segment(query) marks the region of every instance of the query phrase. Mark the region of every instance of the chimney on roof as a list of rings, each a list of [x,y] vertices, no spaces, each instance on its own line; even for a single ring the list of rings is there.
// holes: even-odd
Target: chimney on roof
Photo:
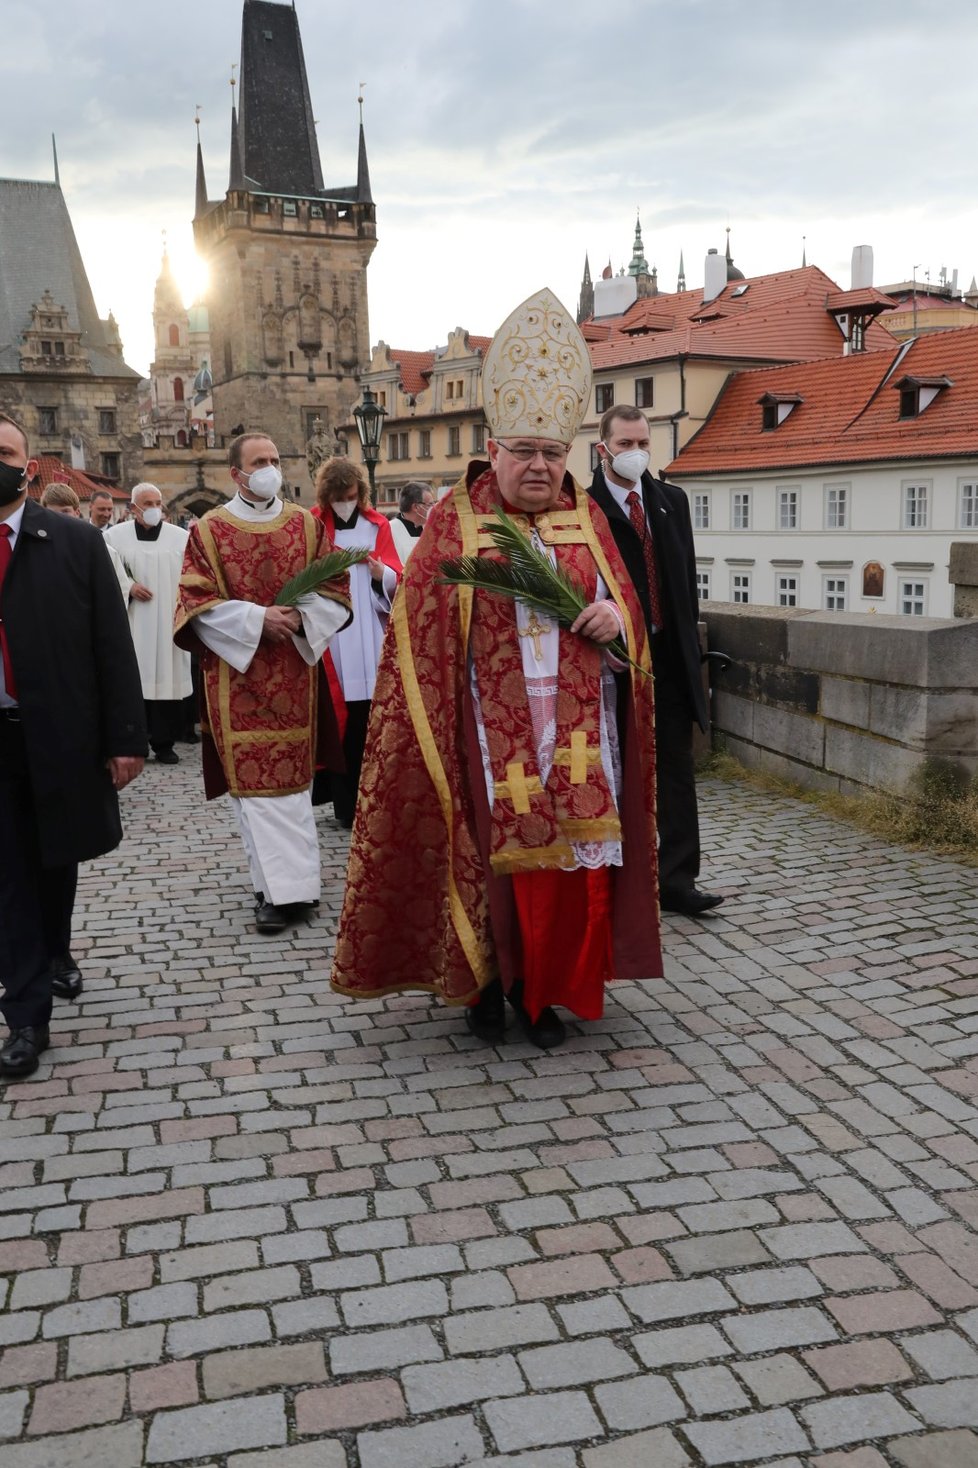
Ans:
[[[727,283],[727,265],[726,258],[719,255],[716,248],[710,248],[705,259],[703,301],[704,305],[714,300],[721,294]]]
[[[860,245],[853,248],[851,260],[851,289],[856,290],[872,287],[874,270],[873,247],[868,245]]]

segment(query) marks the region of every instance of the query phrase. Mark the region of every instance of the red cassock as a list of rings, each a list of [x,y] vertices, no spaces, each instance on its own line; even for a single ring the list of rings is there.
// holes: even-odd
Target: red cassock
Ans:
[[[599,748],[603,652],[586,639],[560,631],[555,755],[545,785],[540,778],[514,604],[506,598],[439,584],[441,562],[463,555],[497,555],[489,532],[500,497],[493,472],[475,463],[450,495],[432,510],[397,594],[378,672],[332,978],[334,990],[362,998],[415,989],[435,991],[450,1004],[469,1004],[498,976],[506,988],[519,978],[531,1017],[552,1002],[589,1019],[601,1015],[604,983],[612,978],[645,979],[661,976],[656,859],[653,695],[644,619],[603,514],[568,475],[555,508],[526,517],[566,571],[592,596],[600,576],[623,615],[630,656],[634,659],[619,717],[624,782],[620,801],[608,785]],[[574,843],[622,842],[623,865],[577,868]],[[469,678],[475,670],[483,727],[478,725]],[[483,759],[492,771],[493,802],[490,808]]]

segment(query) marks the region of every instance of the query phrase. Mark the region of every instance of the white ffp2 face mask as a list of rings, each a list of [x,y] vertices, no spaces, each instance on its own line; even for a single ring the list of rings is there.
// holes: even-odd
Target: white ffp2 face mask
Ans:
[[[275,497],[282,485],[282,477],[280,469],[274,465],[267,465],[253,472],[248,478],[247,491],[261,500],[268,501]]]
[[[153,506],[142,510],[142,518],[144,525],[148,528],[154,528],[162,522],[163,515],[161,507]]]
[[[348,522],[352,518],[358,507],[358,500],[347,500],[345,501],[333,501],[332,508],[335,516],[344,522]]]
[[[634,483],[641,479],[649,464],[650,456],[647,451],[635,449],[616,454],[611,461],[610,468],[619,478]]]

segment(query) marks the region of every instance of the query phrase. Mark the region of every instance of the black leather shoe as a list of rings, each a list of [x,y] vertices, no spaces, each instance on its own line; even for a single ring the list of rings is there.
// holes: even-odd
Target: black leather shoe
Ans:
[[[504,998],[501,984],[498,979],[486,986],[475,1003],[467,1007],[465,1014],[466,1025],[470,1033],[488,1044],[498,1044],[505,1040],[506,1031]]]
[[[699,917],[721,905],[725,899],[722,895],[711,893],[693,887],[679,892],[664,891],[660,895],[660,905],[663,910],[679,913],[693,917]]]
[[[552,1008],[548,1006],[541,1012],[536,1021],[532,1021],[522,1004],[523,985],[521,981],[513,985],[507,997],[517,1016],[527,1039],[538,1048],[548,1050],[556,1048],[566,1040],[566,1028],[563,1022]]]
[[[52,980],[52,988],[55,995],[73,1001],[81,995],[83,988],[83,977],[78,967],[70,954],[63,958],[56,958],[51,961],[50,968]]]
[[[169,765],[172,765],[180,762],[180,757],[172,747],[156,750],[155,757],[157,762]]]
[[[7,1079],[23,1078],[33,1073],[38,1067],[40,1054],[50,1046],[48,1026],[29,1026],[12,1030],[0,1051],[0,1077]]]
[[[262,893],[257,893],[256,897],[255,912],[255,923],[257,931],[262,934],[276,934],[282,932],[289,924],[291,920],[290,914],[284,907],[278,906],[266,901]]]

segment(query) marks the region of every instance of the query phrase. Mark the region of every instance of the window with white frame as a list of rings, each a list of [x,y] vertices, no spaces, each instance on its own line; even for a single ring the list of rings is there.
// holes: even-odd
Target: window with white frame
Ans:
[[[927,528],[928,520],[928,485],[924,483],[906,483],[904,487],[904,495],[903,526],[907,529],[920,529]]]
[[[825,610],[845,611],[847,607],[848,595],[848,576],[828,575],[823,578],[823,597]]]
[[[751,586],[751,574],[747,571],[736,571],[731,573],[731,600],[735,603],[745,604],[750,602]]]
[[[776,604],[780,606],[793,607],[798,606],[798,576],[794,573],[780,573],[776,573]]]
[[[710,530],[710,496],[708,492],[702,492],[693,494],[693,530]]]
[[[707,568],[698,568],[696,571],[696,584],[698,597],[703,600],[711,600],[711,571]]]
[[[978,529],[978,481],[961,482],[959,493],[959,510],[958,523],[960,529]]]
[[[825,485],[825,529],[846,529],[848,522],[848,485]]]
[[[732,491],[732,505],[731,528],[735,530],[749,530],[751,526],[751,494],[749,490]]]
[[[926,615],[926,581],[922,579],[902,579],[899,584],[898,603],[898,610],[902,615],[921,616]]]
[[[779,489],[778,494],[778,530],[794,530],[798,528],[798,507],[799,495],[797,490],[787,489]]]

